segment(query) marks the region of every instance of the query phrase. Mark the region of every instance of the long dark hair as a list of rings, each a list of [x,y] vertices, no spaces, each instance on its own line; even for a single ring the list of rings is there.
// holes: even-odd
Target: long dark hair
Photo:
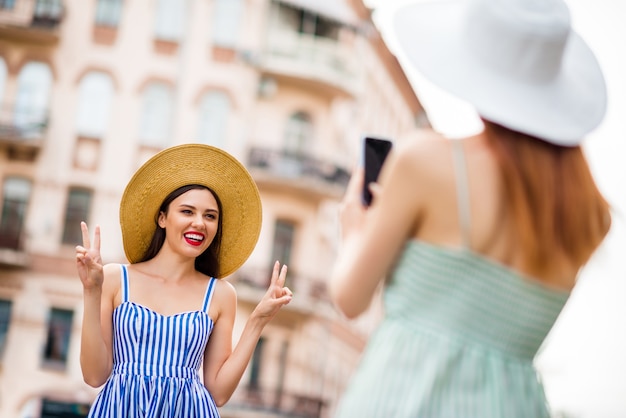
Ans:
[[[213,240],[207,249],[195,259],[195,269],[204,274],[213,277],[219,277],[220,266],[219,263],[219,255],[222,236],[222,223],[223,215],[222,206],[218,196],[212,189],[203,185],[193,184],[180,187],[169,194],[163,201],[159,209],[155,215],[155,222],[156,228],[149,245],[139,262],[147,261],[155,257],[161,249],[165,240],[166,231],[158,225],[158,218],[161,213],[167,214],[171,203],[175,199],[188,191],[197,189],[202,190],[208,190],[214,197],[218,205],[219,212],[217,232]]]

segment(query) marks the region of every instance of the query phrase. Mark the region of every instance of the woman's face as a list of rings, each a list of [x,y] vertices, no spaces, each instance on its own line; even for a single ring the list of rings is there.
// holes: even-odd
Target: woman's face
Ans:
[[[166,230],[165,244],[173,250],[194,258],[203,253],[209,246],[213,240],[218,230],[219,212],[218,204],[212,193],[205,189],[192,189],[182,194],[171,202],[166,213],[161,212],[158,219],[158,225]]]

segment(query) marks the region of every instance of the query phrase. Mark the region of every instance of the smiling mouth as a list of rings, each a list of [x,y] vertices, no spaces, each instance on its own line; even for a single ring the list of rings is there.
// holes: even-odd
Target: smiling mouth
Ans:
[[[196,233],[186,233],[188,234],[184,234],[185,241],[189,244],[195,246],[200,246],[204,240],[204,235]]]

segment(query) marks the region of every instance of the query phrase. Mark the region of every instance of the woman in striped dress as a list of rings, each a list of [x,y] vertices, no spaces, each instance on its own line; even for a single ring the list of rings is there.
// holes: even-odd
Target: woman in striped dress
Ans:
[[[370,339],[360,363],[338,406],[335,418],[436,418],[545,418],[550,414],[541,382],[533,365],[534,357],[567,300],[579,272],[603,240],[610,227],[610,209],[595,185],[580,145],[582,138],[599,124],[606,108],[606,92],[601,71],[591,51],[570,28],[568,9],[562,0],[443,0],[404,6],[393,21],[398,39],[410,62],[429,80],[477,107],[485,129],[467,138],[450,140],[432,131],[418,132],[395,147],[384,164],[371,207],[362,207],[363,169],[354,172],[341,209],[342,249],[328,283],[331,295],[338,308],[349,317],[356,317],[367,309],[384,277],[384,318]]]
[[[83,245],[76,248],[77,269],[84,289],[84,308],[81,345],[81,365],[85,382],[94,387],[103,386],[90,411],[90,417],[148,418],[219,417],[218,408],[230,398],[245,369],[263,329],[281,307],[290,302],[292,294],[284,285],[287,267],[276,262],[267,292],[249,317],[236,347],[231,345],[236,306],[236,294],[232,285],[220,279],[232,273],[244,263],[255,246],[260,231],[261,205],[255,183],[242,165],[227,153],[206,145],[190,144],[170,148],[158,153],[137,171],[125,189],[120,206],[120,218],[125,253],[130,264],[103,264],[100,255],[100,229],[96,226],[92,242],[86,223],[82,222]]]

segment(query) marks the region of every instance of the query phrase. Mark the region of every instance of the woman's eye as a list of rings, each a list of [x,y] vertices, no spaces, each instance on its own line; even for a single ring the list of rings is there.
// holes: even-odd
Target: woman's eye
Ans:
[[[192,211],[188,209],[183,209],[181,212],[181,213],[186,214],[192,214]]]

